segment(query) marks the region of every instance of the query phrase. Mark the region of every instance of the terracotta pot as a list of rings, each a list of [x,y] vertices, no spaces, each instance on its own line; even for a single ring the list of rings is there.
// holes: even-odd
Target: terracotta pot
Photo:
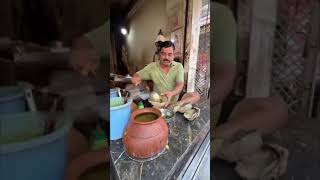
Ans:
[[[74,159],[81,155],[81,154],[85,153],[89,151],[89,143],[86,137],[80,133],[77,129],[73,128],[72,128],[69,133],[68,138],[67,158],[68,158],[67,162],[71,162]]]
[[[104,149],[106,150],[93,151],[85,153],[81,155],[77,158],[72,161],[68,166],[66,170],[65,177],[64,179],[67,180],[77,180],[85,173],[91,168],[95,167],[99,165],[108,163],[110,159],[109,149]]]
[[[167,144],[169,131],[167,123],[161,115],[161,111],[157,109],[153,108],[145,108],[143,109],[139,109],[132,112],[131,116],[130,121],[124,133],[123,142],[125,151],[129,156],[134,158],[141,159],[149,158],[159,153],[164,149]],[[144,113],[155,113],[158,117],[157,119],[149,122],[139,122],[135,120],[137,116]]]
[[[132,112],[138,109],[136,104],[133,102],[131,105],[131,112]]]

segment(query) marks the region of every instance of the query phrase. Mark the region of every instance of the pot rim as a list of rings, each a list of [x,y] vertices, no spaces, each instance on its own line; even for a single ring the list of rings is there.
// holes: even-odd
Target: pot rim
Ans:
[[[67,164],[64,176],[64,180],[76,180],[79,178],[89,170],[94,167],[102,165],[110,162],[110,156],[107,152],[111,149],[106,149],[86,152],[80,155],[76,158],[71,161],[70,164]]]
[[[138,124],[145,125],[152,124],[159,121],[163,118],[162,115],[161,111],[159,109],[155,108],[142,108],[144,109],[139,109],[135,110],[132,114],[131,121],[133,121],[133,122]],[[135,120],[136,117],[141,114],[148,113],[148,112],[151,113],[155,113],[158,117],[158,118],[152,121],[148,122],[140,122]],[[147,111],[147,112],[144,111],[148,110]],[[157,112],[154,112],[155,111]]]

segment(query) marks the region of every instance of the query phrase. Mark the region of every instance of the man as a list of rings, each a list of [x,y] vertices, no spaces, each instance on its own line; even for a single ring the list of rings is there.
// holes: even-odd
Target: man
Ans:
[[[177,103],[179,96],[183,89],[184,85],[184,70],[182,64],[174,61],[174,54],[175,48],[174,44],[170,41],[160,42],[159,62],[154,62],[148,65],[133,75],[132,82],[135,85],[139,85],[142,80],[152,80],[154,84],[154,91],[167,97],[167,101],[164,107],[166,107],[171,103]],[[196,92],[189,92],[184,95],[178,103],[182,105],[183,104],[187,104],[189,103],[193,104],[199,101],[200,95]]]
[[[236,76],[236,36],[237,32],[236,27],[236,23],[232,13],[227,7],[219,3],[211,2],[211,5],[213,13],[213,20],[214,28],[213,33],[211,36],[211,55],[213,58],[214,68],[213,85],[214,83],[213,94],[213,101],[211,101],[213,109],[213,120],[211,128],[213,137],[218,138],[227,139],[232,137],[242,131],[247,131],[256,130],[264,134],[268,134],[285,125],[288,119],[288,112],[286,103],[281,98],[277,97],[251,98],[244,100],[237,105],[229,117],[227,122],[221,125],[217,126],[217,124],[221,108],[221,105],[233,88],[233,83]]]

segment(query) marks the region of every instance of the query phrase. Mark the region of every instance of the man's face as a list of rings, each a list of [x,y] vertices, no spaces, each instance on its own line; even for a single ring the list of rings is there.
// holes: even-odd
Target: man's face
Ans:
[[[160,52],[160,61],[161,65],[166,66],[170,66],[174,58],[174,52],[173,47],[170,47],[166,48],[162,48]]]

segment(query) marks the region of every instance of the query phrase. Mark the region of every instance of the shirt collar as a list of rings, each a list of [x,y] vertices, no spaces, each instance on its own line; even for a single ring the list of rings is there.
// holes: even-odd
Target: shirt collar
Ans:
[[[171,67],[175,66],[175,61],[172,61],[171,65],[169,66]],[[160,59],[157,63],[157,65],[160,69]]]

